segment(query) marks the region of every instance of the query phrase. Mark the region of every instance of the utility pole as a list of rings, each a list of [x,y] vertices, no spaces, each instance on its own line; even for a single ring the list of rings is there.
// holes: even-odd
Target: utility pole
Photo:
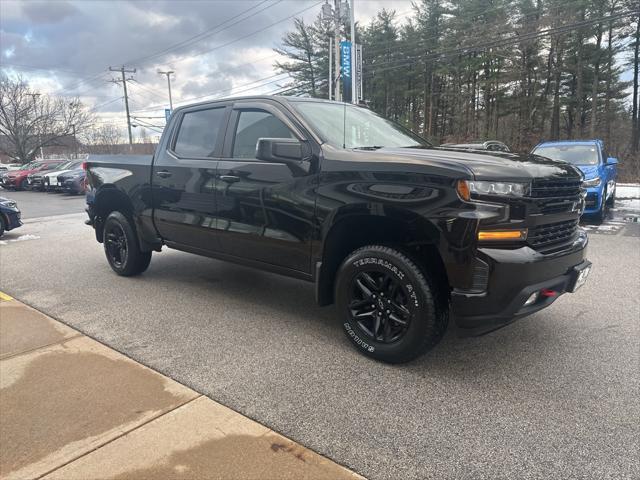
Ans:
[[[132,140],[132,135],[130,115],[128,100],[127,84],[127,80],[125,77],[125,73],[136,73],[136,69],[127,69],[123,66],[118,68],[109,67],[109,71],[117,71],[121,72],[122,80],[112,80],[113,83],[118,83],[122,82],[124,90],[124,94],[126,114],[128,131],[129,144],[131,149],[133,143]]]
[[[351,44],[351,104],[358,104],[358,96],[356,78],[356,46],[355,23],[355,19],[354,6],[355,0],[350,0],[350,22]]]
[[[36,107],[36,99],[42,94],[38,93],[30,93],[26,95],[33,97],[32,98],[34,112],[37,116]],[[40,146],[40,155],[41,159],[44,159],[43,148],[41,144]],[[38,132],[38,144],[39,142],[40,144],[41,140],[40,132]]]
[[[340,13],[340,0],[334,0],[334,35],[335,57],[335,70],[336,74],[335,93],[335,101],[342,101],[340,84],[341,70],[340,66],[341,62],[340,47],[341,34],[340,33],[341,20]]]
[[[76,132],[76,125],[74,124],[72,124],[72,132],[74,140],[74,158],[77,159],[78,157],[78,146]]]
[[[329,77],[328,96],[329,100],[332,100],[333,92],[333,64],[332,66],[333,58],[333,51],[332,53],[333,46],[333,42],[331,37],[329,35]]]
[[[340,87],[340,71],[341,58],[340,51],[341,29],[342,19],[340,10],[341,0],[334,0],[334,5],[332,8],[328,0],[326,0],[322,7],[322,16],[327,19],[333,22],[334,32],[334,37],[333,46],[330,37],[329,40],[329,80],[330,84],[329,89],[329,98],[331,99],[333,93],[334,98],[337,102],[341,100]],[[331,61],[332,63],[332,48],[334,48],[334,59],[333,71],[335,71],[335,84],[334,82]]]
[[[175,73],[173,72],[175,71],[159,71],[156,73],[166,75],[167,79],[168,87],[169,98],[170,110],[173,111],[172,102],[171,85],[170,76]]]

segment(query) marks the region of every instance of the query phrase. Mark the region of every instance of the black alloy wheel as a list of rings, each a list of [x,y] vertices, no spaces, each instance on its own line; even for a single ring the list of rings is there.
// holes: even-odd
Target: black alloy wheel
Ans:
[[[103,244],[106,257],[113,271],[122,276],[131,276],[139,274],[145,271],[149,266],[152,254],[152,251],[141,251],[135,229],[134,224],[130,218],[121,212],[115,211],[109,214],[104,222],[103,233]]]
[[[387,272],[371,271],[361,271],[353,278],[351,292],[351,300],[349,304],[351,319],[367,334],[368,338],[378,342],[389,344],[399,340],[407,331],[413,315],[409,308],[409,294],[397,279]]]
[[[126,262],[128,255],[127,239],[122,226],[116,223],[111,223],[105,231],[105,249],[110,258],[111,263],[118,268],[121,268]]]
[[[365,355],[389,363],[407,362],[426,352],[438,343],[446,329],[448,318],[448,301],[441,292],[447,285],[438,285],[428,266],[409,257],[407,253],[385,245],[369,245],[356,250],[345,258],[337,273],[335,296],[337,306],[342,315],[342,325],[345,333],[354,346]]]

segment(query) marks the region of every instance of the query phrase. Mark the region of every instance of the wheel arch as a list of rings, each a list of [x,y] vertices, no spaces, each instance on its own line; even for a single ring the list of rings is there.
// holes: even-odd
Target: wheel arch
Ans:
[[[91,208],[94,216],[93,220],[93,224],[97,241],[102,243],[103,237],[104,223],[109,214],[115,211],[119,211],[128,218],[131,222],[138,239],[139,246],[142,247],[143,243],[139,233],[139,227],[136,223],[134,216],[134,209],[132,201],[124,192],[112,185],[102,185],[94,195],[91,204]]]
[[[363,246],[373,244],[392,246],[409,256],[441,286],[445,284],[446,288],[437,288],[443,301],[449,297],[448,279],[444,263],[439,251],[440,233],[436,225],[427,219],[407,210],[400,210],[379,215],[360,213],[348,213],[337,215],[322,237],[322,250],[316,257],[316,298],[319,305],[328,305],[334,302],[334,287],[336,274],[344,259],[353,251]]]

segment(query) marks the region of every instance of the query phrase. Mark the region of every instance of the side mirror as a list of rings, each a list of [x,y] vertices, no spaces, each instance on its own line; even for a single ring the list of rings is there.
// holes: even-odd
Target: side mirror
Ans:
[[[301,142],[295,139],[285,138],[260,138],[257,143],[256,150],[256,158],[260,160],[271,162],[288,164],[301,162],[309,157],[310,151],[309,145],[305,142]]]
[[[617,159],[613,157],[609,157],[608,159],[607,157],[606,165],[616,165],[618,164],[618,160]]]

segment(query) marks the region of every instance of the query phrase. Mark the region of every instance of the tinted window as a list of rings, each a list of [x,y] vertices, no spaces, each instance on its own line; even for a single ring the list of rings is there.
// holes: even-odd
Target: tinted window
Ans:
[[[214,153],[216,143],[221,124],[224,116],[224,107],[212,109],[201,110],[185,113],[179,130],[175,145],[174,150],[179,156],[186,157],[212,157]]]
[[[267,112],[259,110],[247,110],[242,112],[241,110],[234,141],[233,152],[233,158],[255,158],[256,149],[256,145],[259,138],[295,138],[287,126],[280,120],[271,114]]]

